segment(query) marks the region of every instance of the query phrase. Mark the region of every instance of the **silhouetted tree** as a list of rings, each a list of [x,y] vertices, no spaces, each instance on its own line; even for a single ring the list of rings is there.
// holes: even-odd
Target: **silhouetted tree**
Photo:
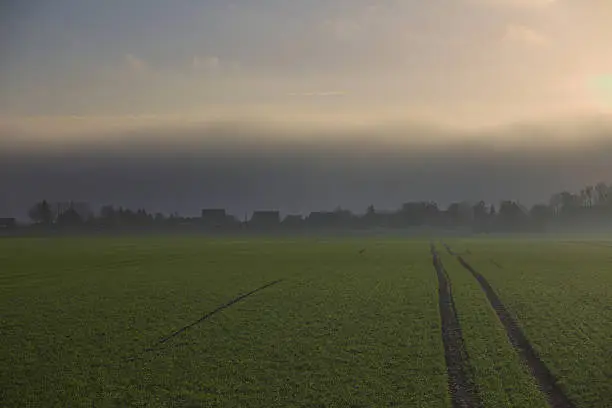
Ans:
[[[587,207],[590,208],[593,206],[594,196],[594,187],[590,185],[585,188],[586,204]]]
[[[604,182],[600,182],[598,183],[597,183],[594,189],[595,189],[595,194],[596,204],[602,206],[602,205],[606,205],[608,203],[609,195],[610,188]]]
[[[565,191],[560,193],[561,211],[564,214],[568,215],[572,215],[576,213],[579,206],[580,199],[578,195],[570,193],[570,192]]]
[[[57,222],[58,224],[64,226],[74,226],[79,225],[83,223],[82,219],[78,212],[74,208],[70,208],[58,215]]]
[[[49,204],[46,200],[40,201],[42,202],[37,203],[28,211],[28,215],[31,220],[36,223],[47,225],[51,224],[53,221],[53,217],[51,208]]]
[[[576,192],[563,191],[551,195],[548,204],[536,204],[528,210],[517,201],[507,200],[500,203],[497,212],[494,204],[488,205],[483,201],[478,201],[473,205],[466,202],[451,203],[445,211],[441,210],[435,201],[416,201],[404,203],[397,211],[377,211],[373,205],[369,205],[363,215],[357,216],[350,211],[338,206],[332,211],[320,211],[314,212],[304,219],[298,215],[285,218],[282,224],[286,226],[297,225],[304,227],[324,228],[381,227],[410,227],[422,225],[456,227],[473,227],[474,231],[492,231],[500,229],[510,231],[541,228],[548,225],[565,226],[573,225],[612,226],[612,186],[600,181],[594,185],[587,185]],[[201,218],[185,218],[174,212],[167,217],[162,213],[150,214],[143,208],[133,209],[106,205],[101,208],[97,217],[93,221],[89,219],[90,215],[75,203],[61,202],[57,204],[57,214],[53,212],[54,207],[44,199],[30,208],[28,214],[33,223],[49,225],[55,222],[59,225],[75,225],[79,224],[94,225],[139,227],[144,226],[203,226]],[[238,227],[239,222],[234,217],[228,215],[225,225]],[[274,224],[280,224],[280,215],[277,220]]]
[[[505,230],[520,230],[526,226],[528,219],[526,212],[522,206],[515,201],[505,200],[500,203],[498,218],[500,226]]]
[[[488,230],[489,226],[489,215],[487,209],[486,203],[481,200],[472,207],[474,226],[475,231],[483,232]]]
[[[494,204],[491,204],[490,208],[489,209],[489,217],[491,218],[495,218],[497,216],[497,212]]]
[[[554,214],[552,209],[550,206],[543,204],[536,204],[530,209],[529,214],[533,224],[536,228],[540,229],[544,228],[552,221]]]
[[[554,193],[550,198],[549,202],[549,206],[551,209],[554,215],[557,216],[561,214],[562,210],[563,203],[561,193]]]
[[[447,208],[445,212],[448,223],[452,225],[456,225],[460,223],[460,204],[455,202],[456,203],[451,203]]]
[[[376,214],[375,207],[373,205],[369,205],[367,208],[366,212],[366,216],[372,216]]]

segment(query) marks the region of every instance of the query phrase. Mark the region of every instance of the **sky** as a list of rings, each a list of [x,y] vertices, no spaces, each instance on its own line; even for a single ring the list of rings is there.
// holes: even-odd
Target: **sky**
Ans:
[[[390,206],[408,199],[474,199],[477,194],[495,201],[508,193],[527,201],[545,198],[552,188],[567,188],[609,174],[605,155],[612,114],[612,1],[604,0],[176,0],[36,0],[24,2],[0,1],[0,181],[9,188],[0,193],[0,212],[13,213],[41,195],[137,204],[161,210],[195,212],[202,205],[224,205],[237,211],[274,206],[290,212],[337,205],[364,206],[370,201]],[[521,179],[511,167],[518,161],[535,176]],[[425,188],[410,181],[416,173],[431,174]],[[596,146],[597,160],[589,160],[581,153],[567,154]],[[491,151],[497,158],[499,177],[492,177]],[[422,157],[446,159],[417,164],[416,153]],[[308,180],[309,188],[296,188],[297,180]],[[508,188],[498,191],[502,179]]]

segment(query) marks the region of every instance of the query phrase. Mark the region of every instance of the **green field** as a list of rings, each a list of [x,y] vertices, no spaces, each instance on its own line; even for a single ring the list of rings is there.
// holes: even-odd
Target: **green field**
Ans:
[[[0,350],[1,406],[12,406],[337,407],[405,406],[410,407],[451,407],[438,301],[438,285],[427,240],[377,239],[221,239],[160,237],[156,238],[116,238],[0,239],[0,327],[3,346]],[[580,407],[611,406],[612,382],[612,247],[594,243],[473,239],[448,242],[474,266],[486,276],[569,397]],[[449,277],[471,369],[483,406],[547,407],[547,400],[508,340],[505,331],[475,279],[439,244],[438,248]],[[250,295],[161,343],[168,336],[239,296],[276,280],[282,281]]]
[[[521,241],[513,240],[471,241],[456,242],[457,249],[467,249],[471,252],[465,256],[475,268],[484,273],[524,328],[526,334],[545,362],[559,379],[576,405],[582,407],[612,407],[612,242],[588,240],[580,241]]]

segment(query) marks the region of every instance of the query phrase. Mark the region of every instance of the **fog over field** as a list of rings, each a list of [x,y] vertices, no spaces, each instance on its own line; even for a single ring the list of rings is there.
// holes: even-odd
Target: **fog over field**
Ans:
[[[148,130],[143,119],[135,129],[108,129],[106,133],[90,132],[84,137],[68,136],[58,140],[46,139],[34,129],[4,129],[0,143],[0,177],[6,199],[0,200],[0,212],[22,216],[28,205],[42,198],[84,200],[96,205],[110,203],[159,211],[197,214],[202,207],[224,207],[238,216],[255,209],[277,208],[286,213],[330,209],[340,206],[362,212],[368,204],[392,210],[408,200],[434,200],[444,205],[457,200],[486,200],[517,199],[526,204],[547,200],[551,193],[609,179],[612,169],[612,121],[605,116],[587,119],[458,130],[421,124],[372,124],[333,126],[303,121],[284,123],[262,120],[218,121],[156,125]],[[36,126],[51,126],[43,121]]]
[[[451,201],[516,199],[526,204],[548,199],[551,193],[612,179],[612,58],[610,54],[612,3],[607,0],[440,0],[436,1],[358,0],[305,1],[257,0],[171,2],[164,0],[106,1],[56,0],[2,3],[0,15],[0,216],[23,216],[30,205],[39,200],[87,200],[94,205],[111,204],[196,215],[202,207],[224,207],[239,217],[254,209],[277,208],[284,213],[331,209],[339,205],[360,212],[369,204],[390,210],[409,200],[434,200],[443,206]]]
[[[610,406],[612,391],[612,267],[612,0],[0,0],[0,406],[379,407],[581,408]]]

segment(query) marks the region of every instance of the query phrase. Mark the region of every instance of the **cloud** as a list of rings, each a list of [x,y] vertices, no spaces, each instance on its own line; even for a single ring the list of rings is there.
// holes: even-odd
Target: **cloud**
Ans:
[[[357,37],[361,33],[363,28],[361,23],[357,21],[346,18],[338,18],[325,21],[323,26],[325,31],[329,32],[335,38],[343,41],[347,40],[351,40]]]
[[[323,30],[339,40],[346,41],[364,37],[369,37],[374,32],[380,33],[389,29],[389,18],[397,15],[398,11],[397,5],[391,2],[387,3],[382,2],[378,4],[371,4],[354,7],[351,11],[328,19],[323,22]]]
[[[222,65],[219,57],[215,56],[210,56],[204,57],[194,56],[192,60],[192,67],[196,70],[203,70],[210,73],[216,73],[220,70]]]
[[[220,57],[212,55],[208,56],[200,56],[196,55],[192,57],[191,68],[195,73],[204,73],[210,75],[218,75],[239,74],[241,69],[239,62],[223,60]]]
[[[134,54],[129,53],[124,56],[127,67],[133,72],[137,73],[141,73],[145,72],[149,70],[148,64],[142,59],[135,56]]]
[[[347,92],[343,91],[320,91],[318,92],[295,92],[289,93],[289,96],[293,96],[314,97],[325,97],[342,96],[347,95]]]
[[[20,215],[36,200],[85,200],[96,206],[109,203],[158,211],[197,214],[202,207],[223,206],[236,215],[258,208],[276,208],[288,213],[334,208],[337,204],[360,212],[370,203],[379,208],[395,208],[408,200],[435,200],[444,205],[456,200],[484,199],[492,203],[507,198],[519,199],[526,203],[547,199],[551,193],[604,179],[612,173],[612,142],[606,137],[612,129],[612,121],[593,120],[571,123],[554,122],[466,132],[413,123],[395,127],[383,124],[360,128],[309,128],[300,123],[280,127],[262,120],[211,121],[190,127],[178,126],[182,118],[162,123],[156,118],[137,118],[155,126],[130,130],[106,130],[86,138],[77,138],[55,147],[42,139],[30,140],[16,128],[0,128],[0,183],[11,196],[11,202],[0,200],[0,213]]]
[[[603,74],[601,75],[597,75],[591,78],[587,82],[587,88],[595,101],[595,103],[601,107],[605,111],[612,111],[612,74]]]
[[[556,0],[467,0],[469,3],[491,6],[515,7],[516,8],[544,8],[552,5],[558,2]]]
[[[548,45],[550,41],[546,36],[539,32],[531,28],[522,25],[508,24],[506,28],[503,40],[509,42],[516,43],[516,42],[525,44],[531,46],[539,46],[539,47]]]

